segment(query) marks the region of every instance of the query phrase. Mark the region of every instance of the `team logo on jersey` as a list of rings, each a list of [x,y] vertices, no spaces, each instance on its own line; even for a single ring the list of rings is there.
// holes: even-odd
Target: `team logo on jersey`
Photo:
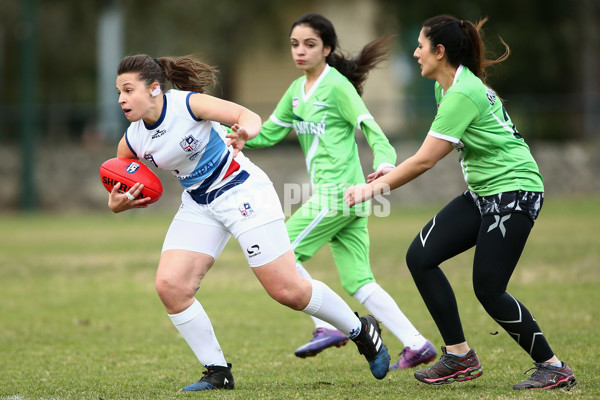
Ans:
[[[151,163],[156,167],[158,168],[158,166],[154,159],[152,154],[146,154],[144,157],[145,159]]]
[[[313,102],[313,106],[318,110],[322,110],[329,107],[329,104],[323,102],[315,101],[317,102]]]
[[[156,139],[162,136],[166,133],[166,130],[161,130],[157,129],[156,132],[153,133],[151,137],[151,139]]]
[[[293,98],[292,105],[293,108],[296,108],[298,106],[299,102],[299,98]]]
[[[139,164],[135,162],[132,162],[127,166],[126,171],[128,174],[132,174],[136,172],[139,168],[140,166]]]
[[[313,106],[319,111],[330,107],[330,106],[327,102],[326,104],[326,99],[324,99],[322,100],[317,97],[316,96],[316,101],[313,102]]]
[[[492,89],[488,88],[487,88],[486,92],[486,96],[489,102],[490,106],[493,106],[495,103],[497,98],[496,94]]]
[[[198,140],[191,135],[190,135],[186,137],[181,141],[180,140],[180,145],[185,152],[192,152],[197,148],[199,144],[199,140]]]
[[[246,202],[243,203],[243,204],[239,206],[239,210],[243,217],[248,217],[254,214],[254,211],[251,206],[250,203]]]

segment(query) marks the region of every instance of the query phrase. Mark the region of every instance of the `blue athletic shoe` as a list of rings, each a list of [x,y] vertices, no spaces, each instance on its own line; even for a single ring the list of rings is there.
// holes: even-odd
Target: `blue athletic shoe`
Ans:
[[[340,331],[336,329],[329,329],[320,327],[313,331],[313,338],[309,341],[295,350],[295,355],[302,358],[315,356],[316,355],[327,348],[334,346],[339,347],[346,345],[348,341],[348,337]]]
[[[389,369],[391,359],[387,349],[382,340],[380,327],[377,321],[373,316],[368,315],[360,318],[362,325],[360,334],[356,338],[352,339],[356,344],[360,354],[364,355],[369,363],[371,372],[376,379],[382,379],[386,376]]]
[[[208,371],[203,371],[203,377],[196,383],[186,386],[182,391],[198,391],[220,389],[234,389],[234,380],[231,371],[232,364],[228,363],[227,367],[211,365],[205,366]]]

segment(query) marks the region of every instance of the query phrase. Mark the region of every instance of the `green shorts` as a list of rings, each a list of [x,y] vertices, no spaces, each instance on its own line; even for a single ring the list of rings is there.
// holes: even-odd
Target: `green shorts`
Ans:
[[[363,285],[375,281],[370,267],[369,256],[369,248],[370,244],[367,226],[368,219],[365,217],[349,216],[327,210],[329,209],[311,210],[309,205],[305,204],[299,209],[286,221],[286,225],[298,263],[309,259],[322,247],[328,242],[340,277],[343,288],[352,296]]]

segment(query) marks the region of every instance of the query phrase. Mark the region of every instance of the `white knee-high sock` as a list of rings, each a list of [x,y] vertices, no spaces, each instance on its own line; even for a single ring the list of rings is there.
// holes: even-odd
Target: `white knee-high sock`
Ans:
[[[329,323],[351,338],[355,337],[360,333],[361,327],[361,322],[346,303],[342,299],[342,298],[322,282],[315,280],[309,280],[312,284],[312,295],[308,306],[302,311],[308,315],[315,316]]]
[[[202,365],[228,366],[214,332],[212,325],[208,316],[199,302],[194,298],[194,303],[188,308],[182,312],[177,314],[168,314],[173,323],[194,353]]]
[[[327,322],[313,316],[311,316],[316,328],[318,328],[336,329],[335,327]],[[311,280],[312,278],[308,271],[304,268],[302,264],[298,263],[296,263],[296,268],[301,277],[305,278],[303,279]]]
[[[368,309],[370,313],[392,332],[403,343],[405,347],[409,347],[414,350],[420,349],[425,344],[426,340],[403,313],[390,295],[374,281],[361,287],[353,296]]]

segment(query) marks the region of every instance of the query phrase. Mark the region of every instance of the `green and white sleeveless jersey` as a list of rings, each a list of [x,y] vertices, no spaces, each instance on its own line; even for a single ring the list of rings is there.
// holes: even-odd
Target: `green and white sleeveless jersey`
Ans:
[[[387,166],[395,166],[396,154],[389,141],[368,110],[362,99],[348,79],[333,67],[327,66],[308,93],[304,92],[305,77],[300,77],[292,83],[279,102],[270,119],[263,124],[260,134],[252,140],[246,143],[247,147],[254,148],[271,146],[282,140],[294,128],[305,156],[306,166],[315,193],[311,201],[327,201],[325,204],[315,204],[316,209],[325,206],[333,210],[349,209],[343,200],[343,193],[348,186],[366,182],[360,163],[354,129],[361,128],[374,154],[373,166],[374,170]]]
[[[461,65],[457,70],[453,84],[445,94],[439,83],[435,83],[435,97],[439,108],[428,134],[452,143],[458,151],[463,174],[470,190],[481,196],[485,196],[509,191],[520,190],[543,192],[544,188],[542,176],[529,148],[515,128],[502,103],[493,90],[489,88],[467,68]]]

